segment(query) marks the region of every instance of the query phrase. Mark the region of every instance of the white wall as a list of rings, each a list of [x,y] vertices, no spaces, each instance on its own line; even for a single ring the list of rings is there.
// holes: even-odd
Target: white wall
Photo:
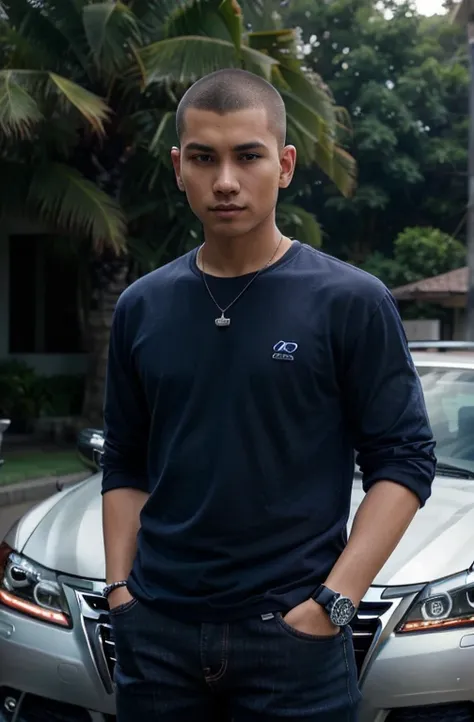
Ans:
[[[428,320],[422,319],[417,320],[404,320],[403,323],[407,337],[409,341],[423,341],[427,340],[432,341],[441,339],[441,325],[439,319]]]

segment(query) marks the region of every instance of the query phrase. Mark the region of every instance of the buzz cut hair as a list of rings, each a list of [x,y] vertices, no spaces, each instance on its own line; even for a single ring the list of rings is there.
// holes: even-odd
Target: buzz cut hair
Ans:
[[[261,77],[250,72],[240,69],[222,69],[207,75],[194,83],[185,93],[178,106],[176,116],[176,130],[180,140],[184,132],[186,111],[191,108],[213,112],[222,115],[243,110],[262,108],[266,110],[269,128],[276,136],[280,147],[284,147],[286,140],[286,111],[283,99],[274,86]]]

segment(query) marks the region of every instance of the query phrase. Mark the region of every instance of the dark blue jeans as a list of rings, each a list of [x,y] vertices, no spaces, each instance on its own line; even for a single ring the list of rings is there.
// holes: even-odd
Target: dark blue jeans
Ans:
[[[360,698],[351,632],[347,630],[334,637],[314,637],[298,632],[284,622],[280,614],[268,615],[228,624],[199,624],[168,618],[138,602],[134,601],[112,612],[111,616],[116,645],[117,722],[180,722],[355,722]]]

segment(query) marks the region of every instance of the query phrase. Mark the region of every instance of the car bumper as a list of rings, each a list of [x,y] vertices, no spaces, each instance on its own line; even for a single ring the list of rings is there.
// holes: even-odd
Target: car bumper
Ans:
[[[359,722],[438,722],[445,719],[466,722],[474,720],[474,630],[455,630],[433,633],[396,635],[394,631],[414,597],[384,600],[381,589],[371,589],[354,628],[354,640],[363,696]],[[115,715],[115,701],[112,682],[114,657],[114,648],[109,639],[108,620],[99,585],[87,581],[79,590],[66,585],[66,593],[73,620],[73,629],[67,630],[38,621],[0,606],[0,691],[5,688],[93,711],[91,719],[104,719],[103,715]],[[0,722],[9,719],[0,711]]]
[[[438,632],[423,632],[415,634],[395,634],[396,629],[413,600],[411,596],[394,600],[390,611],[381,618],[378,632],[366,657],[360,683],[362,694],[359,722],[439,722],[449,720],[455,722],[472,722],[474,718],[474,629],[447,630]],[[381,590],[371,589],[369,595],[373,598],[381,598]]]
[[[105,670],[100,668],[100,646],[95,635],[87,632],[87,625],[96,630],[100,615],[92,609],[89,615],[95,619],[85,617],[82,609],[83,597],[71,588],[65,588],[73,621],[73,628],[67,630],[21,614],[0,605],[0,690],[6,688],[106,714],[115,714],[115,698]]]
[[[391,636],[380,649],[369,672],[362,684],[363,701],[360,722],[379,722],[414,719],[417,713],[419,719],[433,720],[452,719],[461,722],[474,720],[474,646],[463,646],[473,642],[474,636],[466,630],[452,631]],[[441,706],[445,716],[439,716]]]

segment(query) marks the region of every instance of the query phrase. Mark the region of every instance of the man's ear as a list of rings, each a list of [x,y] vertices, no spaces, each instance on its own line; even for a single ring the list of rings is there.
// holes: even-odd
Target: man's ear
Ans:
[[[287,145],[282,150],[280,158],[280,179],[279,188],[288,188],[291,183],[294,174],[296,163],[296,148],[291,145]]]
[[[184,184],[181,177],[181,169],[180,165],[181,155],[180,149],[174,146],[171,150],[171,157],[175,173],[177,183],[179,190],[184,191],[185,189]]]

